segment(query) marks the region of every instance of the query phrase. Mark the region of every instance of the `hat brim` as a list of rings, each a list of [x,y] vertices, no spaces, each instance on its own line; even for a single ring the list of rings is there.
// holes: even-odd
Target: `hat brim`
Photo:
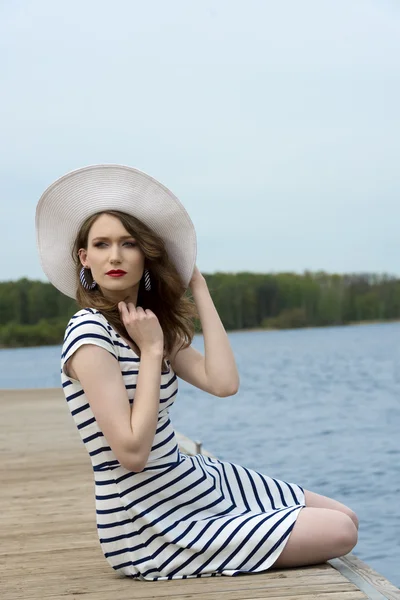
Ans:
[[[169,256],[176,268],[185,287],[189,284],[195,266],[197,249],[195,228],[185,208],[172,192],[154,178],[132,167],[112,164],[101,164],[89,166],[70,172],[58,179],[45,190],[38,203],[36,211],[36,238],[42,268],[51,283],[65,295],[75,298],[77,289],[76,268],[72,255],[73,246],[80,228],[86,219],[95,213],[107,210],[118,210],[133,216],[140,220],[163,239]]]

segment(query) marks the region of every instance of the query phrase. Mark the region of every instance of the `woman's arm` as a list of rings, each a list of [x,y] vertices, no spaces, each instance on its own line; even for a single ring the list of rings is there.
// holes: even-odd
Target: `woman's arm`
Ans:
[[[238,390],[239,384],[239,376],[234,356],[225,330],[210,295],[205,279],[196,267],[190,285],[194,300],[197,307],[203,331],[205,352],[204,356],[192,347],[180,350],[176,349],[171,358],[172,367],[179,377],[201,389],[217,396],[227,396],[235,394]]]
[[[162,353],[152,352],[142,352],[134,403],[130,406],[119,364],[107,350],[91,344],[87,344],[80,347],[69,361],[69,374],[81,383],[93,413],[100,428],[121,465],[131,471],[137,472],[142,471],[147,462],[153,442],[158,418],[161,373]]]
[[[163,334],[157,318],[153,312],[122,303],[120,304],[121,317],[129,333],[141,350],[140,364],[133,406],[130,406],[119,364],[111,354],[103,348],[89,344],[81,346],[70,359],[68,367],[70,375],[80,381],[98,424],[119,462],[127,469],[136,472],[143,470],[147,462],[153,442],[158,418],[161,376],[161,366],[163,358]]]

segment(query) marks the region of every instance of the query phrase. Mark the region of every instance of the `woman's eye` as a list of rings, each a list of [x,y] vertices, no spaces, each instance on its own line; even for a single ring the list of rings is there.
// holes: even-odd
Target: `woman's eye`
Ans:
[[[134,247],[138,246],[136,242],[134,242],[127,241],[123,243],[123,246]],[[107,244],[108,243],[104,242],[99,241],[99,242],[94,243],[94,246],[99,248],[102,247],[106,246]]]

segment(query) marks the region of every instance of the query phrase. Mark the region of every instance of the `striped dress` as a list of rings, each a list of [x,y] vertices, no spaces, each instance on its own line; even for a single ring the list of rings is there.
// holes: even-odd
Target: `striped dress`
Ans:
[[[91,459],[94,474],[97,527],[100,542],[105,558],[116,571],[140,580],[158,580],[221,575],[235,575],[241,572],[258,572],[270,568],[282,552],[301,509],[305,506],[303,489],[298,485],[274,479],[238,465],[200,455],[188,456],[180,452],[168,411],[177,397],[178,381],[169,362],[161,377],[158,423],[153,445],[145,470],[132,473],[119,463],[98,425],[80,383],[65,374],[64,364],[82,344],[95,344],[107,350],[119,363],[130,404],[134,401],[140,359],[111,326],[102,314],[92,309],[84,309],[73,315],[66,330],[62,353],[62,385],[74,421]]]

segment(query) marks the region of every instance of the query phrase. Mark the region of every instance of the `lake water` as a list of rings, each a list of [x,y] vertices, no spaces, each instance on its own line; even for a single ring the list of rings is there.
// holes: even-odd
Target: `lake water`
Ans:
[[[274,332],[241,332],[229,334],[236,355],[241,378],[241,389],[235,397],[215,398],[181,382],[180,394],[171,413],[176,429],[193,439],[201,440],[205,447],[220,458],[245,465],[275,477],[298,483],[308,489],[334,498],[350,506],[360,517],[360,537],[354,553],[395,584],[400,585],[400,323]],[[59,387],[59,346],[28,349],[0,350],[0,388]],[[202,338],[197,336],[193,344],[202,349]]]

